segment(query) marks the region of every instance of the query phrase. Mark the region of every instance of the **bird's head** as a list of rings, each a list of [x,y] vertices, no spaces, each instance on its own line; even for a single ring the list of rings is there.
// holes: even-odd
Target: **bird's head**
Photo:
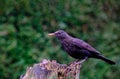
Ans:
[[[56,36],[59,40],[67,38],[69,36],[66,32],[62,30],[59,30],[53,33],[47,34],[50,36]]]

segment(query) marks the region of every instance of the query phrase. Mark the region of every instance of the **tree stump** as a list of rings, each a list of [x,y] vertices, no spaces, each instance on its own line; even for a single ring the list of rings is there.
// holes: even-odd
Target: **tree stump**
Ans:
[[[21,75],[20,78],[21,79],[79,79],[80,69],[82,65],[82,64],[85,60],[80,61],[76,62],[78,61],[72,62],[72,63],[68,65],[64,64],[60,64],[58,63],[54,60],[50,61],[51,60],[44,59],[43,61],[37,64],[33,64],[35,65],[32,67],[28,67],[26,70],[26,71],[25,75]]]

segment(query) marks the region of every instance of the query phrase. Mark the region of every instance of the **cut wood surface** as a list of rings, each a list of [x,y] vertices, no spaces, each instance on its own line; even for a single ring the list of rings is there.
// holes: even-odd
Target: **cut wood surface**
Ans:
[[[26,71],[25,75],[21,75],[20,78],[21,79],[78,79],[80,78],[79,74],[80,76],[80,69],[82,65],[82,64],[85,60],[80,61],[76,61],[69,64],[70,65],[62,64],[57,63],[57,61],[53,60],[52,61],[45,59],[43,60],[39,63],[38,64],[34,64],[33,67],[28,67],[26,70]]]

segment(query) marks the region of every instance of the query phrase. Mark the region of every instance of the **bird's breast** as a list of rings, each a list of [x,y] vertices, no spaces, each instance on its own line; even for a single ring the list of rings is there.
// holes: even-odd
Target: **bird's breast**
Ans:
[[[65,50],[68,54],[74,56],[72,55],[76,53],[80,50],[76,49],[76,47],[69,41],[64,41],[63,43],[62,41],[62,46],[63,50]]]
[[[85,53],[80,51],[83,49],[79,48],[78,48],[72,43],[68,40],[67,41],[63,41],[61,42],[62,46],[63,49],[72,57],[77,59],[81,59],[84,58],[85,55],[83,54]]]

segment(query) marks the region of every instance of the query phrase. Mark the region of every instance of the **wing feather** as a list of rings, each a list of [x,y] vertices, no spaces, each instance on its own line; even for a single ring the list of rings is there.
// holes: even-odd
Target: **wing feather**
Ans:
[[[76,38],[73,39],[73,44],[78,47],[82,49],[88,50],[89,51],[95,54],[100,54],[99,51],[98,51],[90,45],[84,41]]]

